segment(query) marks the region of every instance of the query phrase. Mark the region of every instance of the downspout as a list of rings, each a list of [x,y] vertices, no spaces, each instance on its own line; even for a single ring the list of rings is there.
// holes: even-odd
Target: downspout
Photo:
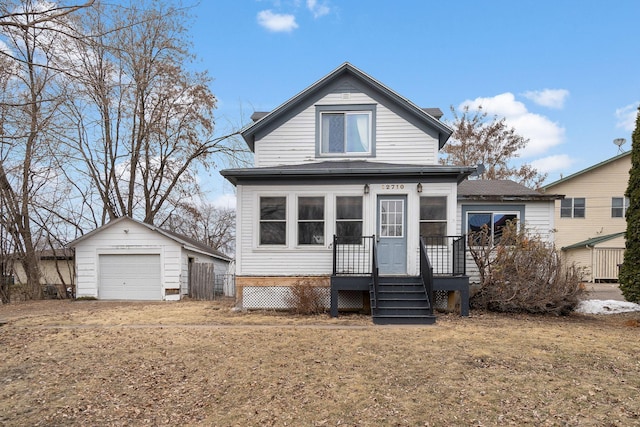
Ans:
[[[590,283],[595,283],[595,250],[594,252],[595,247],[592,245],[586,244],[586,248],[590,250],[590,254],[591,262],[590,261],[591,267],[591,278]]]

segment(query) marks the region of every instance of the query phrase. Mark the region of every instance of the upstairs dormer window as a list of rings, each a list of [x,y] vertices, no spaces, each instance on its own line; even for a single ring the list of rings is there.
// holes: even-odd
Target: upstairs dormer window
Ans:
[[[318,152],[320,156],[368,156],[373,155],[374,135],[374,106],[318,106],[317,118],[318,122]]]

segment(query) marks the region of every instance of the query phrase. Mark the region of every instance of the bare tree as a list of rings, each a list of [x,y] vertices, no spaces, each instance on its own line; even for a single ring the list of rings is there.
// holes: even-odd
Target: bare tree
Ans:
[[[235,251],[235,226],[236,214],[234,209],[222,208],[217,207],[209,203],[205,203],[194,205],[184,203],[176,211],[172,212],[160,226],[192,238],[205,244],[228,255],[232,255]]]
[[[82,177],[87,186],[96,190],[86,200],[92,203],[98,200],[102,203],[97,225],[123,215],[137,217],[150,224],[162,219],[183,200],[199,193],[199,185],[195,176],[197,168],[207,169],[243,152],[234,136],[236,132],[216,137],[213,113],[217,100],[209,88],[210,79],[207,73],[189,72],[188,65],[192,59],[183,24],[187,19],[186,11],[158,2],[126,8],[102,5],[89,11],[83,17],[85,26],[98,35],[89,42],[79,43],[71,59],[77,63],[79,68],[69,95],[66,109],[69,122],[76,126],[77,132],[67,142],[69,156],[77,160],[73,175]]]
[[[13,242],[13,247],[25,271],[29,290],[26,294],[33,298],[41,297],[39,261],[36,251],[38,237],[42,235],[42,230],[32,224],[33,202],[51,182],[53,172],[50,153],[55,150],[52,136],[59,104],[59,81],[54,59],[56,46],[60,44],[61,33],[56,30],[68,10],[33,1],[23,1],[8,13],[3,9],[0,19],[4,46],[3,66],[0,72],[4,90],[2,104],[2,118],[0,136],[1,153],[0,164],[0,199],[4,207],[3,224]]]
[[[440,159],[441,164],[472,166],[482,164],[486,168],[480,176],[481,179],[510,179],[530,188],[538,188],[546,177],[530,165],[524,164],[518,167],[511,166],[511,162],[519,156],[519,150],[524,149],[529,141],[516,133],[515,129],[508,126],[504,118],[500,119],[496,117],[489,121],[485,112],[480,109],[472,114],[467,106],[460,117],[452,106],[451,110],[454,116],[453,128],[454,132],[449,143],[443,147],[442,152],[446,156]]]

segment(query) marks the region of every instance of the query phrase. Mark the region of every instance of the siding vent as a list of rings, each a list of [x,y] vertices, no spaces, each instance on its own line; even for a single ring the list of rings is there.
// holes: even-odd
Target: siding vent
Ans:
[[[347,100],[351,99],[351,93],[349,92],[343,92],[342,94],[342,98],[343,100]]]

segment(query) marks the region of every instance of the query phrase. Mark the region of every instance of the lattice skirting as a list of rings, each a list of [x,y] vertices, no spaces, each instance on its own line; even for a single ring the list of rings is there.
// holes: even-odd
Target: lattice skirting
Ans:
[[[286,286],[275,286],[271,287],[257,286],[244,286],[242,289],[242,307],[246,309],[286,309],[290,308],[285,301],[290,292],[290,288]],[[340,291],[338,298],[338,308],[343,310],[346,309],[359,309],[363,308],[363,296],[362,292],[354,291]],[[321,290],[325,307],[329,310],[330,304],[330,288],[318,288]]]
[[[448,308],[448,298],[449,292],[447,291],[434,291],[434,308],[436,309],[443,310],[447,310]]]

